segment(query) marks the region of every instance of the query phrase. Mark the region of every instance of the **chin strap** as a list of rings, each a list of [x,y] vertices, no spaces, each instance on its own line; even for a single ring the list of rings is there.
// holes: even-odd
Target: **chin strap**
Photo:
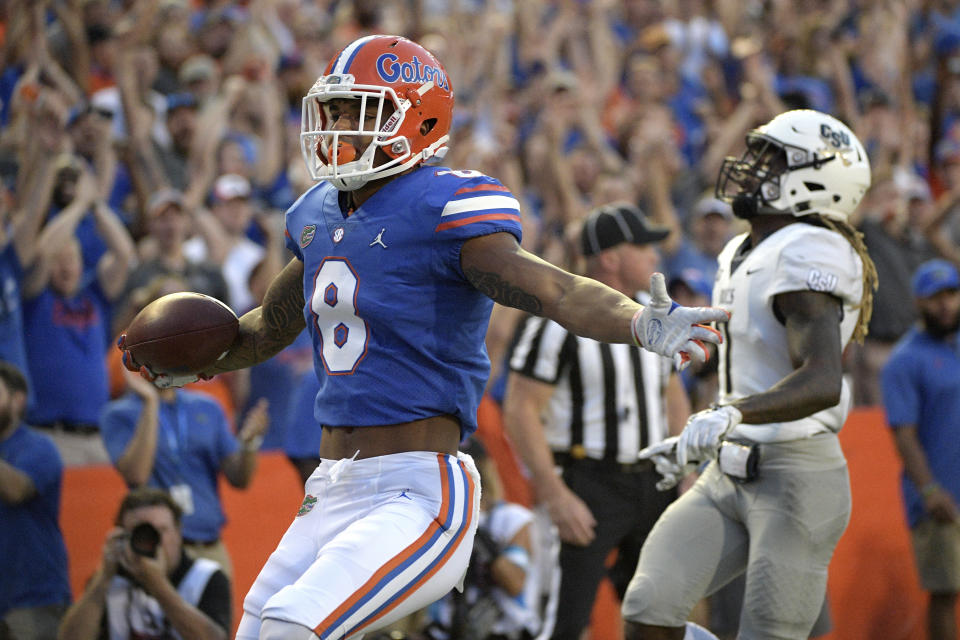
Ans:
[[[748,221],[762,214],[769,215],[795,215],[788,211],[783,211],[763,204],[762,197],[758,194],[753,195],[741,194],[734,197],[731,203],[732,210],[735,216]]]
[[[731,204],[734,214],[739,218],[748,220],[754,217],[758,214],[758,208],[757,197],[743,194],[736,195]]]

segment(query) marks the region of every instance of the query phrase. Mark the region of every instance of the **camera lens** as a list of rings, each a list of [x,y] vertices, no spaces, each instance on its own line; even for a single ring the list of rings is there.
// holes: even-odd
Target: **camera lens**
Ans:
[[[160,535],[158,530],[152,525],[146,522],[142,522],[134,527],[130,533],[130,546],[134,553],[148,557],[156,557],[157,548],[160,541]]]

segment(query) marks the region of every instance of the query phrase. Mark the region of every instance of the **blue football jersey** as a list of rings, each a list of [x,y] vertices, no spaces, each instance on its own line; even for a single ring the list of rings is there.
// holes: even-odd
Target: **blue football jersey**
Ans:
[[[490,370],[484,342],[493,302],[467,281],[460,266],[460,250],[465,239],[505,231],[521,239],[520,209],[515,198],[496,180],[477,172],[426,166],[390,181],[348,217],[340,209],[337,189],[323,181],[306,192],[286,213],[287,246],[304,262],[305,319],[313,341],[315,368],[320,384],[314,411],[319,424],[333,426],[366,426],[395,424],[448,413],[460,421],[462,439],[476,430],[476,412]]]

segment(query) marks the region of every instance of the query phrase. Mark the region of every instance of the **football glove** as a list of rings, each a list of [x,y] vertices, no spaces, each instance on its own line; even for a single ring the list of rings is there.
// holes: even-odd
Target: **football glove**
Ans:
[[[683,307],[674,302],[667,293],[663,274],[655,272],[651,278],[651,301],[635,314],[632,322],[633,336],[637,345],[666,357],[673,358],[678,369],[682,370],[692,362],[705,362],[710,356],[703,342],[722,343],[721,334],[703,323],[729,320],[729,314],[718,307]]]
[[[125,344],[126,334],[121,334],[118,340],[117,345],[122,352],[122,362],[125,368],[133,372],[137,373],[160,389],[164,389],[178,387],[182,387],[202,379],[207,380],[208,377],[195,374],[175,375],[154,372],[146,366],[138,364],[135,360],[131,352],[126,348]]]
[[[742,422],[742,413],[730,404],[698,412],[690,417],[678,439],[677,443],[676,460],[682,467],[689,462],[699,462],[717,458],[720,440]]]
[[[638,459],[649,459],[654,463],[655,469],[662,477],[656,484],[656,488],[660,491],[666,491],[676,486],[684,476],[696,470],[696,464],[680,465],[677,460],[676,456],[678,436],[674,436],[665,439],[657,444],[647,447],[640,451],[638,455]]]

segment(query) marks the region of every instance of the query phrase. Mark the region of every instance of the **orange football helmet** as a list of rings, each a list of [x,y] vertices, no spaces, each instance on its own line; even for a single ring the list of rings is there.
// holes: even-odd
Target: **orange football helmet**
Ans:
[[[454,98],[449,78],[440,62],[428,51],[413,41],[399,36],[373,35],[360,38],[348,45],[337,54],[303,100],[300,141],[302,154],[313,180],[327,180],[340,190],[355,190],[370,181],[399,173],[433,156],[442,157],[447,150]],[[327,102],[344,98],[360,100],[360,113],[370,113],[371,117],[361,118],[355,130],[334,129]],[[389,159],[375,164],[376,149],[382,149]],[[353,142],[359,138],[370,142],[362,149],[355,148]],[[376,116],[372,116],[371,105],[376,105]]]

